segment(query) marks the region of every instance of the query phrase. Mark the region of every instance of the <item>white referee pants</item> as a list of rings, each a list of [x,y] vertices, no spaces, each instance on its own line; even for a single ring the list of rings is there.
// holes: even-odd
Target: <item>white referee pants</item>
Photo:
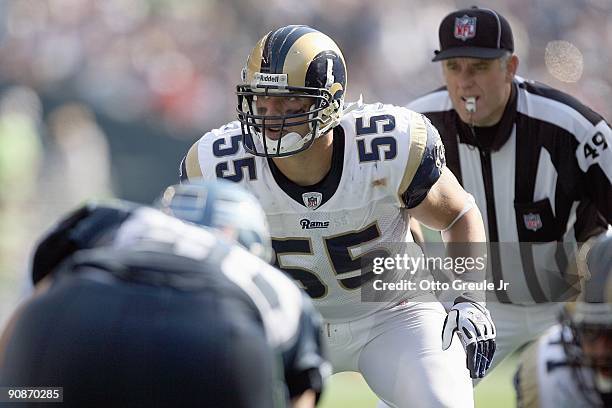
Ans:
[[[487,375],[500,363],[507,357],[523,345],[536,339],[549,328],[558,323],[559,315],[564,303],[549,303],[526,306],[508,304],[504,304],[496,302],[487,302],[487,306],[497,330],[496,343],[496,349],[491,368],[487,371]]]
[[[324,325],[324,336],[327,342],[334,372],[357,371],[361,373],[370,387],[382,401],[378,406],[399,408],[412,407],[473,407],[473,387],[466,365],[466,355],[460,342],[456,336],[451,346],[447,351],[442,351],[441,334],[446,311],[433,297],[427,295],[388,309],[384,309],[366,318],[340,323],[328,323]]]

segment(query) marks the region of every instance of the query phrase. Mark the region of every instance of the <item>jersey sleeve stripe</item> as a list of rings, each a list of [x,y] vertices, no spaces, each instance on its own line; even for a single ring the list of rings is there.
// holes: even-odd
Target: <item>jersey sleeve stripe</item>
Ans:
[[[199,143],[195,143],[189,150],[185,159],[185,173],[188,179],[191,180],[197,178],[202,178],[203,174],[199,163],[198,154],[198,147]]]
[[[528,408],[536,408],[540,407],[538,364],[539,360],[538,351],[540,346],[540,342],[536,341],[523,352],[520,359],[519,367],[514,380],[517,397],[517,406]]]
[[[569,108],[575,112],[574,115],[579,116],[581,120],[586,120],[593,126],[595,126],[603,120],[603,117],[584,104],[574,97],[568,94],[538,82],[532,81],[527,81],[517,75],[516,79],[519,83],[519,87],[523,88],[531,96],[538,96],[551,101],[554,101]],[[559,115],[555,116],[558,120]]]
[[[409,187],[421,163],[426,146],[427,138],[427,128],[424,120],[422,116],[414,112],[410,112],[410,146],[407,164],[400,185],[398,193],[401,196]]]

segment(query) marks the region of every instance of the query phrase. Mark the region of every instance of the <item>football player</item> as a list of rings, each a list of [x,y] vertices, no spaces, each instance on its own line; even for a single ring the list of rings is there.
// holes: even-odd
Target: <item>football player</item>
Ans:
[[[273,30],[260,40],[249,55],[237,87],[238,119],[206,134],[192,146],[181,163],[181,180],[222,178],[242,184],[258,198],[268,217],[277,265],[302,285],[326,320],[324,331],[334,371],[359,371],[384,404],[397,407],[416,406],[473,406],[471,378],[483,377],[494,352],[494,326],[483,303],[469,293],[458,296],[448,315],[428,290],[388,292],[384,302],[362,302],[362,289],[371,284],[372,276],[362,264],[376,251],[383,250],[393,254],[393,244],[413,242],[408,223],[412,216],[434,229],[442,230],[446,242],[485,242],[485,235],[481,215],[471,199],[445,165],[444,151],[437,131],[423,116],[402,108],[381,103],[344,105],[347,82],[347,72],[342,52],[331,38],[311,27],[292,25]],[[461,341],[452,341],[455,331]]]
[[[271,250],[264,216],[255,199],[231,183],[172,187],[164,196],[161,206],[164,211],[189,220],[185,222],[157,210],[121,202],[101,205],[87,205],[62,220],[38,245],[33,264],[36,294],[15,313],[0,341],[0,386],[60,386],[64,388],[63,402],[69,406],[168,406],[177,404],[190,406],[283,407],[292,401],[294,407],[313,407],[331,368],[321,353],[320,317],[305,294],[288,278],[249,251],[268,259]]]
[[[586,279],[583,291],[576,302],[567,304],[561,318],[561,324],[555,326],[523,352],[515,378],[518,406],[526,408],[601,407],[612,407],[612,233],[594,243],[590,249],[583,247],[580,254],[587,253],[577,259]]]

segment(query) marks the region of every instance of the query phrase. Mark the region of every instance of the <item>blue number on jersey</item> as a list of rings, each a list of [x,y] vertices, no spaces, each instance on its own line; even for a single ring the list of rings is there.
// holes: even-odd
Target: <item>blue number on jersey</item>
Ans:
[[[390,160],[395,158],[397,154],[396,140],[390,136],[382,136],[371,139],[370,144],[370,152],[367,151],[364,139],[357,139],[357,145],[360,162],[364,162],[381,161],[380,153],[382,148],[384,152],[384,160]],[[376,115],[371,117],[369,126],[363,126],[363,117],[356,118],[356,132],[357,136],[361,136],[378,133],[378,123],[383,121],[382,132],[389,132],[395,129],[395,117],[386,113],[385,115]]]
[[[249,180],[253,180],[256,179],[256,172],[255,161],[253,157],[232,160],[233,174],[228,174],[230,167],[229,162],[219,162],[215,168],[216,176],[230,181],[237,182],[241,181],[244,177],[244,169],[247,169]],[[230,140],[230,146],[225,146],[226,142],[226,138],[221,138],[214,141],[212,147],[213,155],[216,157],[221,157],[230,156],[236,154],[240,147],[241,135],[233,135]]]

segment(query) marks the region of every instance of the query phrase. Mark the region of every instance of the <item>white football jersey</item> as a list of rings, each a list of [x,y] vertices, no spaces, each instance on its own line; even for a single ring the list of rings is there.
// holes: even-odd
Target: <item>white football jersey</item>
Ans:
[[[323,316],[330,321],[340,321],[368,315],[392,302],[422,294],[418,291],[399,291],[385,295],[385,302],[362,302],[360,287],[366,278],[373,278],[372,274],[361,276],[363,255],[371,256],[374,249],[392,253],[393,243],[413,242],[409,227],[409,216],[405,209],[418,205],[439,177],[445,165],[443,148],[438,133],[425,117],[405,108],[380,104],[353,106],[334,130],[334,145],[331,170],[325,178],[315,186],[303,187],[295,185],[284,176],[269,159],[251,155],[243,149],[240,123],[235,121],[205,134],[188,152],[181,166],[181,179],[205,179],[224,178],[241,184],[258,198],[267,215],[279,267],[302,284]]]
[[[523,408],[585,408],[593,406],[585,397],[579,389],[577,381],[567,360],[561,339],[562,330],[570,330],[559,325],[551,328],[533,344],[522,353],[518,369],[514,380],[517,393],[517,406]],[[571,333],[565,333],[566,336],[571,336]]]

